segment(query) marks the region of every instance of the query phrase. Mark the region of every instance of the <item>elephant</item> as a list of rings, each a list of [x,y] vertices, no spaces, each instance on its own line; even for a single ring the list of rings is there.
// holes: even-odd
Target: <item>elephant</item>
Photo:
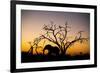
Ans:
[[[54,55],[55,56],[59,55],[59,53],[60,51],[58,47],[49,45],[46,45],[43,50],[43,55],[46,49],[47,51],[48,49],[48,55]]]

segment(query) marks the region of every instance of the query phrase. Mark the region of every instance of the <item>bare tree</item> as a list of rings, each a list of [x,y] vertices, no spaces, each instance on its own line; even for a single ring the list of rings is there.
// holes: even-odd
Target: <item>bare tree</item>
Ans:
[[[30,43],[30,49],[28,50],[28,54],[31,54],[32,56],[33,52],[33,46],[31,42],[28,42],[29,45]]]
[[[51,21],[51,23],[49,25],[45,25],[45,23],[43,28],[45,32],[45,34],[43,34],[39,37],[42,39],[46,39],[51,42],[57,45],[57,47],[61,50],[61,54],[65,55],[68,48],[72,46],[74,43],[78,42],[83,43],[83,42],[88,40],[88,38],[83,38],[82,36],[82,32],[84,31],[79,31],[78,34],[78,36],[75,36],[73,40],[69,41],[68,34],[71,30],[71,28],[68,24],[67,21],[64,25],[64,26],[59,25],[58,27],[57,25],[53,23],[53,21]]]
[[[33,42],[28,42],[30,45],[31,46],[28,52],[29,54],[33,54],[33,49],[35,49],[37,55],[38,53],[37,49],[39,48],[43,48],[43,47],[38,45],[41,40],[40,36],[39,38],[35,38]]]

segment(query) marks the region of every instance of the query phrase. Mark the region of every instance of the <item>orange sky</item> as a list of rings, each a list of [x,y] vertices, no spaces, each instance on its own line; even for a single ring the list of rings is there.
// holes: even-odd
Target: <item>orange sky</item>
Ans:
[[[58,26],[61,25],[63,26],[67,20],[68,23],[71,27],[71,33],[70,31],[69,36],[75,37],[73,36],[77,35],[77,32],[81,30],[84,31],[83,37],[89,37],[90,27],[89,29],[90,25],[89,26],[90,22],[90,15],[87,13],[82,13],[66,12],[56,12],[46,11],[42,11],[26,10],[22,10],[21,13],[21,19],[22,33],[21,31],[22,35],[22,43],[21,47],[22,45],[21,49],[22,51],[26,51],[27,52],[29,50],[30,46],[28,43],[29,41],[33,41],[35,39],[33,38],[39,37],[40,34],[42,33],[42,34],[44,33],[43,28],[42,30],[44,24],[49,24],[51,20],[52,21]],[[89,53],[90,49],[90,45],[89,41],[87,42],[86,42],[82,44],[78,43],[74,44],[71,48],[68,49],[68,53],[72,55],[75,55],[81,53],[79,52],[85,53]],[[50,44],[54,45],[55,44],[48,42],[50,41],[46,41],[46,42],[45,46],[46,44]],[[43,48],[41,49],[42,48],[39,48],[39,50],[41,53]],[[40,45],[43,46],[43,40]],[[34,51],[33,51],[34,53],[36,52]]]

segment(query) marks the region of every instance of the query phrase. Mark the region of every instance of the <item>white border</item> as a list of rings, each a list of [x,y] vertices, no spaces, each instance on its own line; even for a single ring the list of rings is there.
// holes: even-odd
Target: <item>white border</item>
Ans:
[[[33,6],[29,5],[18,5],[17,3],[16,8],[16,67],[17,69],[30,68],[35,68],[46,67],[65,66],[81,65],[85,65],[94,64],[94,10],[92,9],[76,8],[64,7],[55,7],[43,6],[39,6],[31,5]],[[91,47],[90,52],[90,60],[84,60],[70,61],[65,61],[51,62],[39,62],[35,63],[37,62],[33,63],[21,63],[21,49],[20,51],[21,43],[21,39],[20,41],[21,37],[21,9],[32,10],[40,10],[44,11],[42,10],[47,11],[55,11],[70,12],[77,12],[86,13],[90,13],[90,49]]]

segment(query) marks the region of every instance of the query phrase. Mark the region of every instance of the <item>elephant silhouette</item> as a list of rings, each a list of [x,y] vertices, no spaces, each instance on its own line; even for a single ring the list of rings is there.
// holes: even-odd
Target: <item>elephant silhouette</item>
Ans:
[[[46,49],[47,51],[48,49],[48,55],[52,55],[56,56],[59,55],[60,50],[59,49],[58,47],[54,46],[54,47],[50,45],[46,45],[43,50],[43,55]]]

